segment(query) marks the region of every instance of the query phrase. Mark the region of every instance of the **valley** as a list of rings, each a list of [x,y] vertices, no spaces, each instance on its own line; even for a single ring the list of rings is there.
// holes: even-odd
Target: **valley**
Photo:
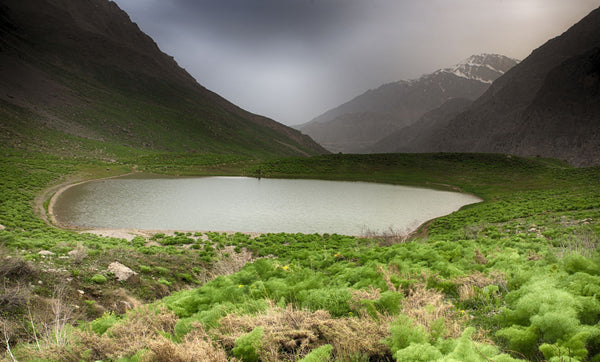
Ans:
[[[5,337],[22,342],[10,351],[21,359],[118,359],[154,358],[174,349],[179,356],[215,354],[216,361],[244,355],[237,348],[245,336],[261,335],[252,351],[265,360],[296,359],[322,347],[339,358],[354,356],[392,358],[414,353],[402,336],[409,333],[434,356],[463,356],[534,359],[560,351],[567,342],[547,334],[544,325],[514,319],[525,300],[552,311],[557,305],[575,311],[585,302],[586,309],[566,316],[564,331],[586,348],[577,351],[581,357],[595,352],[596,298],[589,293],[597,277],[596,247],[600,230],[600,201],[598,192],[599,168],[576,168],[548,159],[525,159],[508,155],[434,154],[331,155],[246,162],[232,161],[217,166],[183,162],[167,172],[177,174],[254,176],[260,171],[261,177],[357,180],[436,187],[451,185],[484,198],[483,202],[429,222],[413,235],[383,234],[360,238],[335,234],[254,234],[202,232],[157,233],[123,239],[56,229],[35,216],[31,207],[34,197],[65,174],[83,173],[92,178],[104,176],[111,164],[74,162],[51,156],[13,153],[2,157],[2,193],[1,232],[3,260],[2,275],[9,278],[2,292],[3,308],[11,313],[5,316]],[[135,272],[135,279],[120,281],[106,268],[116,261]],[[530,330],[537,339],[529,344],[514,338],[513,329]],[[294,317],[308,335],[298,335],[283,320]],[[31,311],[37,333],[20,322],[22,313]],[[37,315],[57,301],[61,303],[63,314]],[[55,318],[65,318],[61,330],[46,329]],[[138,336],[136,324],[152,322],[144,337]],[[140,170],[158,170],[161,166],[150,162],[134,166]],[[544,288],[550,299],[535,299],[536,288]],[[159,331],[173,334],[175,341],[162,340]],[[552,317],[539,311],[533,321]],[[587,281],[585,289],[573,288],[582,279]],[[268,317],[284,324],[261,324]],[[139,344],[121,344],[122,339],[139,340]],[[119,172],[131,170],[134,165],[124,163]],[[56,332],[63,333],[63,342],[57,339]],[[36,345],[34,336],[45,339]],[[142,323],[143,316],[155,316]],[[228,331],[227,323],[237,323]],[[285,347],[293,340],[296,347]]]
[[[105,0],[3,0],[0,4],[0,360],[5,361],[496,361],[600,361],[600,244],[599,8],[519,61],[499,54],[483,53],[412,80],[396,81],[374,88],[299,127],[303,132],[242,108],[202,85],[138,27],[116,2]],[[384,28],[385,20],[412,14],[410,2],[353,3],[299,2],[269,7],[269,2],[222,9],[223,2],[179,1],[166,11],[162,2],[148,2],[148,14],[160,10],[155,26],[171,18],[186,24],[185,33],[168,33],[171,42],[192,41],[186,52],[198,52],[194,66],[211,70],[210,79],[222,80],[280,106],[281,80],[293,74],[307,89],[292,96],[294,103],[321,93],[311,74],[326,75],[320,67],[298,69],[305,62],[350,59],[336,89],[345,87],[350,77],[367,76],[360,49],[378,34],[382,52],[368,57],[387,60],[393,41],[423,33]],[[224,220],[243,208],[257,223],[304,202],[321,223],[333,223],[317,212],[329,207],[327,197],[337,192],[341,210],[350,211],[355,191],[342,188],[350,181],[386,190],[371,214],[396,217],[401,212],[386,203],[401,186],[474,195],[480,202],[456,205],[445,213],[425,216],[413,230],[376,228],[361,234],[349,229],[283,229],[283,222],[247,233],[241,226],[162,226],[166,190],[123,189],[119,200],[131,205],[128,195],[160,203],[126,211],[95,230],[67,229],[54,216],[56,196],[73,184],[143,174],[162,179],[216,177],[218,187],[234,177],[262,185],[274,182],[309,185],[294,199],[284,200],[271,190],[243,205],[244,190],[229,204],[214,190],[195,203],[211,200],[203,217],[182,209],[175,219],[208,219],[224,205]],[[134,216],[146,223],[115,230],[110,226]],[[262,73],[252,88],[240,75],[247,69]],[[217,49],[225,52],[227,72],[212,57]],[[274,44],[284,48],[283,59],[269,53]],[[263,214],[257,211],[259,202],[274,201]],[[102,211],[92,200],[86,208],[111,214],[110,206]],[[357,42],[350,34],[369,28]],[[267,14],[258,25],[249,20],[259,14]],[[322,24],[307,27],[303,16]],[[402,25],[422,24],[409,16]],[[320,42],[336,34],[338,42]],[[301,29],[304,39],[291,36]],[[194,11],[210,5],[210,12]],[[418,63],[430,59],[421,53]],[[422,196],[416,204],[427,206]]]

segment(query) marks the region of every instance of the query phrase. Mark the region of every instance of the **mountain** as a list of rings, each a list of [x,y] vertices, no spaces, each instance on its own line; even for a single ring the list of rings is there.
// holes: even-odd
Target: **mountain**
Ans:
[[[361,153],[407,153],[414,152],[415,147],[415,143],[419,142],[421,135],[437,132],[444,128],[451,120],[464,111],[472,104],[471,100],[464,98],[454,98],[449,100],[439,107],[424,114],[419,120],[412,124],[392,133],[370,146],[361,151]]]
[[[366,92],[346,103],[329,111],[307,123],[296,127],[311,137],[332,152],[361,152],[383,138],[413,123],[426,113],[440,106],[450,99],[459,98],[474,100],[484,93],[493,81],[516,64],[516,60],[501,55],[489,54],[473,55],[455,66],[439,70],[415,80],[394,82]]]
[[[4,146],[67,154],[86,153],[101,157],[106,153],[127,152],[140,148],[161,151],[233,153],[248,155],[307,155],[327,152],[308,137],[293,129],[261,116],[249,113],[203,87],[170,57],[162,52],[154,41],[140,30],[115,3],[107,0],[3,0],[0,4],[0,141]]]
[[[497,152],[528,156],[541,156],[559,158],[579,166],[600,164],[600,8],[595,10],[560,36],[552,39],[531,53],[531,55],[494,82],[488,91],[473,103],[467,110],[448,122],[447,126],[434,132],[422,134],[413,145],[412,152],[448,151],[473,152]]]

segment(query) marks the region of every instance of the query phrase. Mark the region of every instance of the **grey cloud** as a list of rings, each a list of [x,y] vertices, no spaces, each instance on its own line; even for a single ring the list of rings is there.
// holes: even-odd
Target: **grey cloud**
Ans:
[[[287,124],[301,123],[373,87],[396,80],[414,78],[442,67],[449,66],[475,53],[494,52],[522,59],[550,38],[558,35],[599,5],[595,0],[303,0],[115,0],[145,32],[156,40],[162,50],[170,54],[202,84],[248,110],[268,116]]]

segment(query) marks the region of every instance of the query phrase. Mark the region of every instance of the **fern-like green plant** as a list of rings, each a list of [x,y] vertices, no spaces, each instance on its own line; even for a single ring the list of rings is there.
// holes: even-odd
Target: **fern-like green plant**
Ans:
[[[333,345],[327,344],[315,349],[303,358],[297,361],[300,362],[325,362],[330,360],[332,351],[333,351]]]
[[[235,341],[235,346],[232,350],[233,355],[238,358],[245,362],[254,362],[259,361],[259,352],[262,338],[264,334],[264,329],[261,327],[257,327],[248,333],[239,337]]]

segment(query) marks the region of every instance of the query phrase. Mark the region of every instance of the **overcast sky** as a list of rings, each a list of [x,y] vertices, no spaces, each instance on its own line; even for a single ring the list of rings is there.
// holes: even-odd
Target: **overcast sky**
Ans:
[[[304,123],[368,90],[393,81],[411,79],[457,63],[473,54],[496,53],[522,59],[548,40],[559,35],[600,5],[600,0],[116,0],[117,4],[149,35],[157,42],[162,51],[170,55],[201,84],[241,107],[289,125]]]

